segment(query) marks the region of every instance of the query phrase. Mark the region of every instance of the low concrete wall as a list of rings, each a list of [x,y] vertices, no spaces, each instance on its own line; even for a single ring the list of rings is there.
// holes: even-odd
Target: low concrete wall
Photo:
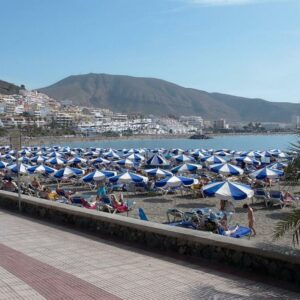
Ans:
[[[22,213],[54,222],[71,226],[76,229],[77,228],[85,229],[98,235],[112,237],[120,241],[124,240],[134,244],[139,244],[154,249],[166,252],[172,252],[219,262],[254,271],[293,283],[300,284],[300,260],[299,251],[290,250],[283,253],[281,247],[276,250],[276,246],[259,245],[247,240],[235,239],[216,235],[208,232],[204,232],[170,226],[151,222],[143,221],[123,216],[94,211],[27,196],[22,196]],[[18,210],[18,199],[17,194],[3,191],[0,191],[0,207],[11,210]]]

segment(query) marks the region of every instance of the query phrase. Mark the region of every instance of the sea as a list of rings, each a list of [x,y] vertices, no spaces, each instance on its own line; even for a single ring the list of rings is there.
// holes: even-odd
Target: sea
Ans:
[[[251,150],[266,150],[275,149],[288,150],[293,142],[294,144],[300,137],[294,134],[281,134],[275,135],[230,135],[216,136],[211,139],[205,140],[196,140],[184,138],[178,138],[174,139],[170,138],[166,139],[161,138],[157,139],[122,139],[114,140],[82,141],[76,141],[65,143],[60,143],[61,146],[80,147],[84,148],[87,147],[94,147],[120,149],[141,148],[147,148],[151,149],[158,148],[162,148],[171,149],[175,148],[188,149],[225,149],[246,151]]]

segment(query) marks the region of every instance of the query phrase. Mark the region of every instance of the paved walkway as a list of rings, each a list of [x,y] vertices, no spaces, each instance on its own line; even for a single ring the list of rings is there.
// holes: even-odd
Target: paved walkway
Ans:
[[[170,299],[174,300],[193,299],[300,299],[299,294],[222,272],[172,259],[166,260],[163,256],[150,254],[146,252],[74,232],[64,228],[18,216],[0,210],[0,299],[105,299],[135,299],[139,300]]]

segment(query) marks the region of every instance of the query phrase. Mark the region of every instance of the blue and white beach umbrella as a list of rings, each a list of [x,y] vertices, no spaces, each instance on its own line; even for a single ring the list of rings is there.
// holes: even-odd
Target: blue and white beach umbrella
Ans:
[[[214,154],[218,156],[224,157],[229,156],[230,156],[232,155],[227,152],[223,150],[218,150],[220,151],[216,151]]]
[[[164,179],[156,182],[155,185],[157,187],[172,187],[189,186],[193,184],[194,184],[195,180],[192,178],[185,177],[179,176],[175,176],[175,175],[171,177],[167,177]]]
[[[280,152],[277,156],[279,158],[287,158],[290,156],[288,154],[284,152]]]
[[[203,151],[198,150],[193,152],[190,154],[198,159],[200,158],[200,159],[206,156],[206,153],[201,152]]]
[[[269,167],[265,167],[265,168],[260,169],[254,172],[249,174],[250,177],[260,180],[267,179],[265,178],[274,179],[279,178],[279,177],[284,175],[284,172],[280,170],[268,168]]]
[[[271,157],[272,155],[272,153],[268,151],[262,151],[264,152],[259,152],[260,157],[262,158]]]
[[[132,160],[128,159],[123,159],[116,161],[116,165],[117,164],[121,166],[123,166],[127,168],[132,168],[134,165],[135,164]]]
[[[46,162],[51,164],[52,165],[62,165],[66,164],[66,160],[63,159],[58,157],[54,157],[52,158],[47,160]]]
[[[81,163],[84,164],[88,161],[87,160],[80,157],[75,157],[67,161],[68,164],[77,164]]]
[[[181,173],[194,172],[198,170],[202,169],[202,165],[198,164],[186,163],[182,165],[180,165],[171,169],[172,173],[176,174],[177,173]]]
[[[30,161],[36,163],[41,163],[45,162],[48,158],[44,156],[36,156],[32,158],[31,157]]]
[[[245,172],[239,167],[228,163],[225,163],[221,164],[214,164],[209,167],[210,170],[216,173],[224,175],[241,175]]]
[[[109,181],[112,182],[116,183],[117,182],[126,184],[133,183],[142,183],[142,182],[146,183],[148,182],[148,178],[144,176],[139,175],[134,173],[128,172],[124,172],[126,173],[109,178]]]
[[[9,154],[4,154],[6,155],[1,156],[1,159],[4,159],[8,161],[15,161],[16,160],[16,156],[15,158],[14,156]]]
[[[214,155],[210,156],[207,156],[201,159],[201,161],[205,162],[209,164],[217,164],[226,163],[226,161],[221,157]]]
[[[156,168],[152,169],[145,170],[145,171],[149,176],[153,176],[159,178],[163,178],[167,176],[172,176],[173,174],[169,171],[164,170],[159,168]]]
[[[117,153],[117,152],[111,149],[108,151],[103,153],[103,157],[108,159],[115,160],[121,159],[120,158],[120,157]]]
[[[233,159],[239,162],[244,162],[246,164],[256,165],[260,165],[261,163],[261,162],[253,158],[247,156],[243,157],[237,157]]]
[[[145,160],[145,159],[142,155],[135,153],[133,153],[129,155],[128,154],[127,159],[134,161],[138,161],[141,162]]]
[[[8,165],[7,168],[9,170],[12,172],[17,174],[18,172],[18,167],[20,171],[20,174],[28,174],[27,167],[28,169],[28,166],[22,163],[18,166],[17,164]]]
[[[193,157],[185,155],[186,154],[179,154],[181,155],[177,155],[171,158],[174,160],[181,163],[190,162],[195,162],[195,159]]]
[[[278,162],[274,162],[276,163],[273,163],[269,165],[268,164],[268,168],[273,169],[281,170],[287,167],[289,165],[286,163]]]
[[[209,184],[203,187],[203,191],[206,196],[214,196],[220,199],[225,200],[242,200],[253,197],[254,193],[250,186],[244,184],[233,182],[227,181],[223,181],[221,182],[217,182]]]
[[[94,164],[101,164],[103,165],[112,163],[110,162],[112,161],[99,157],[98,158],[90,160],[91,163]]]
[[[52,151],[54,152],[50,152],[47,156],[53,158],[61,158],[62,156],[62,154],[56,151]]]
[[[146,165],[151,166],[168,166],[169,164],[169,163],[164,157],[159,154],[155,153],[157,154],[154,154],[148,161],[147,159]]]
[[[101,171],[95,170],[97,171],[92,172],[81,178],[82,181],[87,182],[91,182],[95,181],[95,182],[104,180],[111,177],[116,176],[117,173],[113,171]]]
[[[18,151],[19,154],[23,156],[30,156],[31,155],[31,151],[30,151],[26,149],[21,149],[23,150]]]
[[[245,156],[253,158],[257,158],[261,157],[260,153],[257,151],[246,151],[245,153],[244,151],[241,155],[241,156]]]
[[[54,177],[59,179],[64,178],[68,178],[74,176],[78,176],[83,175],[83,170],[76,168],[66,167],[59,170],[54,173]]]
[[[90,157],[96,157],[100,155],[100,152],[94,151],[87,151],[83,153],[83,156]]]
[[[23,163],[28,164],[30,163],[30,159],[29,158],[25,156],[22,156],[18,158],[18,161]]]
[[[7,162],[1,161],[0,162],[0,169],[2,169],[7,168],[5,167],[9,164]]]
[[[28,168],[27,171],[31,174],[52,174],[56,172],[57,170],[47,166],[43,165],[36,165],[38,166],[33,166]]]
[[[171,153],[177,155],[182,154],[186,151],[185,150],[178,148],[173,148],[175,149],[171,149],[170,152]]]

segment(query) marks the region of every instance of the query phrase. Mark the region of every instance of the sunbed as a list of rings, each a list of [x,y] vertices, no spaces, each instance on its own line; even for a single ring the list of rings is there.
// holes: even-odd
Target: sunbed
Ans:
[[[246,227],[240,226],[239,226],[237,230],[234,233],[230,234],[230,237],[234,238],[238,238],[247,237],[250,239],[251,235],[251,229]],[[225,231],[223,230],[218,229],[218,234],[226,236],[225,235]],[[229,230],[232,230],[236,227],[234,226],[229,226]]]
[[[268,200],[269,206],[280,206],[280,208],[283,208],[284,205],[283,198],[281,191],[270,191],[269,194]]]

